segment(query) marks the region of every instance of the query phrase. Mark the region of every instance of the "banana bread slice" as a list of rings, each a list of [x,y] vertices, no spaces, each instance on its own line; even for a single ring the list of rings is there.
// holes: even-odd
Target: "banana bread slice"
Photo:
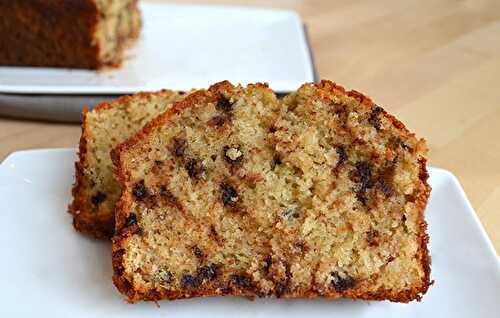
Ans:
[[[114,211],[116,202],[120,195],[120,188],[113,176],[110,154],[111,149],[138,131],[149,121],[169,108],[172,103],[182,98],[182,93],[167,90],[154,93],[139,93],[134,95],[122,97],[112,102],[99,104],[91,111],[84,110],[83,115],[82,132],[79,148],[79,161],[75,164],[76,170],[76,180],[73,190],[73,200],[68,211],[74,215],[73,223],[76,230],[98,238],[111,238],[114,231]]]
[[[346,298],[406,302],[420,299],[430,285],[430,268],[424,211],[430,191],[427,181],[425,140],[417,138],[400,122],[366,97],[355,91],[346,92],[343,88],[329,81],[306,85],[281,100],[264,83],[244,87],[222,82],[194,93],[148,124],[137,134],[112,151],[116,174],[123,190],[116,212],[116,228],[113,244],[114,283],[129,301],[171,299],[218,295],[296,298],[308,297]]]
[[[124,48],[139,36],[141,25],[141,18],[136,0],[38,0],[22,1],[0,0],[0,65],[19,66],[41,66],[96,69],[110,65],[115,66],[121,63]]]

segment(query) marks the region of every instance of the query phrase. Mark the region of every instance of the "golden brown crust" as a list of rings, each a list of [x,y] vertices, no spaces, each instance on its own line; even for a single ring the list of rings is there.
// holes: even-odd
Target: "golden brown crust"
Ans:
[[[69,211],[73,216],[73,225],[77,231],[98,239],[109,239],[113,236],[114,230],[114,214],[101,213],[97,213],[90,202],[90,192],[88,188],[90,183],[84,171],[88,166],[89,162],[88,141],[92,137],[88,117],[90,112],[86,106],[82,113],[82,123],[81,128],[82,132],[79,143],[78,160],[75,164],[75,183],[72,190],[73,200],[69,207]],[[91,112],[98,113],[121,105],[128,104],[137,99],[147,99],[154,96],[171,95],[175,92],[165,89],[160,91],[151,93],[145,92],[140,92],[133,95],[122,96],[115,100],[110,102],[103,102],[97,105]]]
[[[387,300],[405,303],[414,300],[419,301],[431,284],[430,277],[430,263],[429,254],[427,249],[428,237],[426,230],[427,225],[424,219],[424,212],[431,189],[427,182],[428,176],[425,159],[419,161],[420,167],[419,179],[421,183],[417,185],[417,196],[415,202],[418,212],[417,236],[418,244],[417,258],[424,272],[423,280],[410,287],[400,291],[387,290],[383,289],[373,292],[363,288],[348,289],[340,292],[333,290],[318,290],[313,284],[307,292],[299,294],[290,294],[282,295],[283,298],[308,298],[321,297],[334,299],[341,297],[345,298],[371,300]],[[203,290],[153,290],[132,286],[132,279],[124,271],[124,255],[127,248],[127,242],[133,236],[135,229],[131,227],[125,227],[125,222],[132,204],[132,198],[129,192],[124,191],[115,212],[117,233],[113,239],[113,281],[120,292],[127,296],[128,301],[132,303],[141,300],[150,300],[173,299],[220,295],[233,295],[254,297],[271,296],[280,297],[279,293],[275,290],[271,294],[263,295],[250,291],[232,290],[222,293],[220,289],[213,287],[207,287]],[[120,183],[124,186],[128,183],[130,178],[124,167],[123,154],[161,126],[166,125],[174,115],[185,109],[204,102],[215,102],[220,91],[231,90],[235,88],[230,82],[225,81],[212,86],[207,90],[199,90],[177,103],[168,111],[149,123],[138,133],[121,144],[112,151],[112,159],[115,166],[115,174]],[[317,94],[321,95],[331,93],[345,95],[355,98],[364,105],[371,108],[376,107],[369,98],[356,91],[347,91],[342,87],[330,81],[324,80],[314,86],[318,88]],[[382,110],[381,112],[392,124],[396,128],[414,137],[399,120]],[[425,141],[419,140],[420,147],[424,147]],[[254,84],[263,87],[268,87],[264,84]]]

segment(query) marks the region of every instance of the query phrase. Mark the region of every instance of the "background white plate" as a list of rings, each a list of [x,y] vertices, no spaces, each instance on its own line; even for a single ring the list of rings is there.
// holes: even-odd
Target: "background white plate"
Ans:
[[[170,302],[162,300],[160,309],[152,303],[126,304],[111,282],[110,243],[85,238],[73,230],[70,216],[66,212],[73,178],[74,150],[18,151],[7,158],[0,167],[0,213],[1,219],[0,242],[1,249],[0,274],[0,317],[196,317],[201,315],[209,317],[369,317],[497,317],[500,291],[500,261],[486,235],[456,178],[446,170],[430,168],[430,182],[433,189],[426,213],[429,229],[432,260],[432,278],[436,281],[420,303],[398,304],[387,302],[308,300],[286,300],[258,299],[252,302],[245,299],[217,297]]]
[[[291,11],[236,7],[158,4],[144,3],[140,6],[143,13],[144,27],[137,45],[127,52],[128,57],[120,69],[97,72],[93,71],[45,68],[0,67],[0,93],[51,94],[122,94],[166,88],[177,90],[188,90],[192,88],[203,88],[212,83],[227,79],[235,83],[267,82],[277,91],[283,92],[295,90],[303,83],[313,81],[313,67],[306,40],[302,23],[297,14]]]

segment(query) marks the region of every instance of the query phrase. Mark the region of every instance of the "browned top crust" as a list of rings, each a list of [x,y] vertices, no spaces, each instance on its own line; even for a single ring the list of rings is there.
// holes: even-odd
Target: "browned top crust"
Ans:
[[[224,81],[211,86],[208,90],[200,90],[193,93],[183,100],[175,103],[173,107],[144,126],[142,130],[121,144],[112,151],[111,156],[116,169],[115,173],[117,179],[125,190],[117,206],[116,213],[116,233],[113,239],[113,265],[114,271],[113,280],[118,289],[128,297],[128,301],[188,298],[200,296],[223,295],[235,295],[255,297],[271,296],[280,297],[300,297],[305,298],[318,297],[335,298],[342,297],[355,299],[378,300],[388,300],[405,303],[414,300],[420,301],[432,283],[430,279],[430,259],[427,247],[428,239],[424,217],[424,212],[431,189],[427,181],[428,177],[425,158],[419,159],[419,169],[416,195],[413,200],[417,216],[416,221],[417,252],[415,256],[423,272],[422,281],[402,290],[379,289],[375,293],[367,288],[368,281],[352,289],[355,284],[350,278],[343,278],[337,275],[334,279],[342,282],[341,286],[334,289],[324,290],[314,286],[301,294],[288,293],[278,283],[269,294],[263,294],[253,287],[249,288],[217,287],[218,281],[203,289],[183,289],[171,290],[159,288],[147,288],[135,285],[134,280],[127,272],[125,261],[125,256],[129,240],[142,230],[138,227],[136,216],[130,212],[133,199],[128,188],[131,184],[131,176],[124,161],[125,154],[150,135],[155,133],[157,128],[168,125],[172,118],[186,109],[198,105],[210,103],[216,103],[221,95],[229,95],[234,91],[243,88],[233,86],[230,82]],[[317,84],[303,84],[314,88],[315,97],[329,101],[333,100],[337,96],[346,96],[354,98],[360,102],[360,107],[365,107],[375,114],[370,120],[372,125],[378,130],[380,126],[378,116],[382,116],[395,128],[414,139],[416,146],[426,152],[424,139],[417,140],[414,134],[410,133],[402,123],[376,105],[367,97],[356,91],[347,91],[342,87],[330,81],[324,80]],[[241,277],[237,285],[249,287],[253,284]],[[259,83],[249,86],[266,89],[268,85]]]

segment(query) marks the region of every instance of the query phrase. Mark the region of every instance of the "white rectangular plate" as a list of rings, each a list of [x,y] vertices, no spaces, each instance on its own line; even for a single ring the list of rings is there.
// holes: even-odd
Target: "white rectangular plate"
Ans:
[[[255,317],[431,317],[497,317],[500,291],[500,261],[456,178],[446,170],[430,168],[430,182],[433,189],[426,213],[426,218],[429,224],[430,248],[433,263],[431,275],[435,282],[421,302],[406,304],[342,300],[292,300],[258,299],[251,301],[240,298],[214,297],[175,301],[162,301],[158,309],[154,303],[144,302],[132,305],[126,304],[111,282],[112,269],[109,243],[86,238],[73,230],[70,215],[66,213],[73,179],[74,150],[60,149],[15,152],[0,165],[0,213],[2,226],[0,232],[1,251],[0,272],[2,276],[0,292],[0,317],[142,317]]]
[[[291,11],[236,7],[162,4],[143,3],[141,7],[143,14],[144,26],[139,40],[133,48],[126,53],[127,57],[121,68],[98,71],[27,67],[0,67],[0,93],[53,94],[123,94],[167,88],[178,90],[188,90],[192,88],[204,88],[210,84],[223,80],[229,80],[236,83],[268,82],[273,89],[280,92],[296,90],[302,83],[313,81],[313,67],[302,23],[297,14]]]

